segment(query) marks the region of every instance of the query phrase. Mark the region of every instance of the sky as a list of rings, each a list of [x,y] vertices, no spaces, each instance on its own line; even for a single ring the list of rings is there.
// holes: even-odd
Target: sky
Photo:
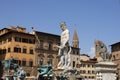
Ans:
[[[103,41],[106,45],[110,53],[110,45],[116,43],[120,41],[119,33],[120,31],[120,0],[0,0],[0,29],[4,28],[4,27],[8,28],[10,26],[16,26],[24,27],[28,30],[26,31],[29,32],[32,30],[31,27],[34,27],[35,30],[43,32],[55,34],[60,35],[62,31],[61,31],[60,27],[60,23],[64,21],[65,21],[70,32],[70,44],[71,44],[74,31],[74,29],[76,29],[79,39],[80,54],[87,54],[92,57],[94,56],[94,42],[95,40],[99,40]]]

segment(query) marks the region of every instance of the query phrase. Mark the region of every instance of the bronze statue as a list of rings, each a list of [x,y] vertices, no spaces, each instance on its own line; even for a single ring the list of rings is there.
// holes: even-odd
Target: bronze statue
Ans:
[[[13,57],[11,56],[9,60],[3,60],[2,63],[4,65],[4,69],[7,71],[11,70],[11,69],[15,71],[16,73],[18,66],[19,68],[19,65],[15,63],[15,61]]]
[[[108,53],[106,45],[101,41],[95,41],[95,45],[97,56],[103,57],[102,58],[104,61],[106,60],[109,60],[110,58],[110,54]]]
[[[22,68],[21,69],[17,63],[16,64],[14,59],[11,55],[10,59],[6,60],[3,60],[2,63],[4,67],[4,70],[8,72],[6,73],[5,74],[5,78],[8,80],[24,80],[26,76],[26,73]],[[10,73],[11,70],[15,71],[12,73]],[[7,75],[7,76],[6,77],[6,75]]]
[[[53,68],[51,63],[49,59],[48,59],[47,63],[49,64],[45,65],[41,65],[38,69],[37,68],[38,72],[37,76],[38,80],[44,80],[46,78],[48,78],[46,80],[51,80],[50,74],[51,76],[53,74],[52,71]],[[47,77],[45,77],[46,75]]]

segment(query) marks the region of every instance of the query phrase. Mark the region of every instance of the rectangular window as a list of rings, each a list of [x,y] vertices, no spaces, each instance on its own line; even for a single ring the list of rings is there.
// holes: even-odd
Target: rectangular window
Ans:
[[[21,53],[21,48],[14,47],[14,52]]]
[[[19,66],[21,66],[21,61],[19,59],[18,62]]]
[[[88,64],[88,67],[90,67],[90,64]]]
[[[27,53],[27,49],[23,48],[23,53]]]
[[[29,39],[29,43],[34,44],[35,44],[35,40],[33,39]]]
[[[30,49],[30,54],[33,54],[33,49]]]
[[[83,67],[86,67],[85,63],[84,65],[83,63]]]
[[[21,38],[17,37],[15,37],[15,41],[17,42],[21,42]]]
[[[22,66],[26,66],[26,61],[22,61]]]
[[[28,43],[28,39],[22,38],[22,42],[27,43]]]
[[[8,52],[11,52],[11,48],[8,48]]]
[[[91,72],[92,71],[88,70],[88,74],[91,74]]]
[[[33,65],[33,61],[29,61],[29,66],[32,67]]]
[[[92,74],[96,73],[94,72],[96,71],[92,71]]]

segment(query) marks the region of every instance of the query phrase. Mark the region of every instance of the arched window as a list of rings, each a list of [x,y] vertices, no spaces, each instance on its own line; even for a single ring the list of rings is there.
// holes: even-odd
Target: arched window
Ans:
[[[27,53],[27,49],[26,46],[24,46],[22,51],[23,53]]]
[[[31,58],[29,61],[29,66],[32,67],[33,65],[33,60]]]
[[[87,71],[83,70],[83,74],[87,73],[85,72]]]
[[[22,62],[22,66],[26,66],[26,59],[23,59]]]
[[[33,48],[31,46],[29,52],[30,54],[34,54]]]
[[[53,63],[53,60],[54,56],[52,55],[48,55],[48,58],[51,64]]]

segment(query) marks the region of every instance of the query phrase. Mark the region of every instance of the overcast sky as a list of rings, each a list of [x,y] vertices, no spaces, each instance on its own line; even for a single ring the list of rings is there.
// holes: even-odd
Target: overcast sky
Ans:
[[[65,21],[67,25],[67,27],[70,31],[70,42],[71,44],[74,28],[75,30],[76,28],[79,39],[79,44],[81,49],[80,53],[85,53],[91,56],[95,55],[94,54],[94,40],[100,40],[104,42],[110,51],[110,49],[109,45],[120,41],[120,0],[0,0],[0,29],[11,26],[11,25],[16,27],[17,26],[26,27],[28,33],[29,32],[31,31],[31,27],[33,27],[36,29],[34,30],[45,32],[59,35],[61,34],[61,30],[59,26],[60,22]]]

